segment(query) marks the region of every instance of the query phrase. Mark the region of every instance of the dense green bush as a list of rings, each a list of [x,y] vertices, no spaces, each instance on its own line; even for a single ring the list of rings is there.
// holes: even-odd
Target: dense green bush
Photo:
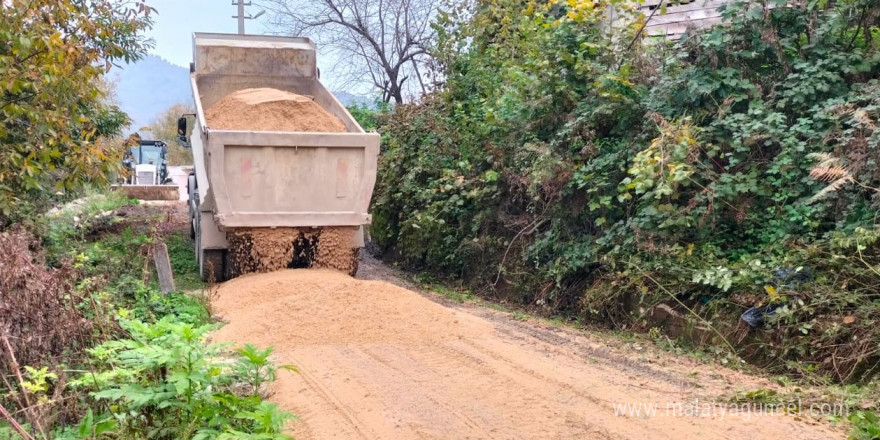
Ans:
[[[370,132],[375,131],[377,128],[379,123],[378,118],[380,114],[388,111],[391,109],[391,105],[380,100],[377,100],[371,105],[363,103],[355,103],[347,107],[347,109],[352,116],[365,131]]]
[[[274,378],[275,368],[266,359],[272,350],[260,351],[251,346],[241,350],[235,358],[225,359],[219,347],[206,344],[206,333],[214,328],[210,325],[196,326],[165,318],[152,324],[122,319],[121,323],[130,336],[126,339],[110,341],[90,350],[100,367],[69,383],[71,387],[91,390],[90,396],[99,402],[106,401],[107,412],[98,416],[90,412],[76,428],[61,433],[58,438],[203,439],[289,439],[280,432],[292,416],[277,409],[276,405],[263,402],[260,397],[260,384]]]
[[[623,326],[644,323],[635,303],[667,302],[699,313],[699,320],[732,331],[746,307],[773,303],[779,308],[740,353],[775,367],[825,371],[842,380],[865,380],[876,374],[880,333],[873,329],[880,283],[876,220],[878,209],[877,133],[880,57],[876,45],[880,5],[870,1],[804,2],[758,1],[727,6],[724,24],[690,33],[675,43],[639,38],[640,19],[612,29],[601,25],[608,8],[575,0],[545,4],[515,1],[476,2],[469,7],[440,14],[438,59],[445,68],[446,86],[419,105],[401,106],[382,121],[383,147],[371,235],[379,248],[405,264],[463,278],[479,291],[555,313],[596,316]],[[613,6],[628,18],[626,6]]]

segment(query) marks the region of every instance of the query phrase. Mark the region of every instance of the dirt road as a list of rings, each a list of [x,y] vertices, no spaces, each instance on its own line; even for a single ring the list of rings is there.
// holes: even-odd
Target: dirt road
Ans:
[[[731,395],[736,391],[772,387],[766,381],[685,358],[676,357],[650,347],[626,346],[617,339],[513,318],[508,314],[474,306],[450,305],[383,281],[357,280],[336,272],[315,270],[287,271],[241,277],[223,285],[212,306],[228,322],[212,339],[276,347],[275,363],[296,365],[302,374],[280,371],[270,399],[301,418],[291,428],[296,439],[732,439],[741,440],[793,438],[804,439],[844,438],[843,434],[806,417],[749,415],[711,412],[705,404]],[[360,273],[368,278],[393,279],[384,268],[368,261]],[[648,412],[657,404],[654,415],[635,414],[636,407]]]

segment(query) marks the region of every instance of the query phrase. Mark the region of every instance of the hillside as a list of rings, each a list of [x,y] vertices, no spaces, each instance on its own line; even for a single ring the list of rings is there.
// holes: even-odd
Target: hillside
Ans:
[[[116,69],[115,81],[117,98],[120,106],[133,120],[132,128],[137,128],[149,124],[156,116],[169,107],[178,103],[188,103],[192,101],[192,97],[188,79],[188,72],[186,68],[174,65],[155,55],[149,55],[141,60],[130,65],[123,65],[123,69]]]

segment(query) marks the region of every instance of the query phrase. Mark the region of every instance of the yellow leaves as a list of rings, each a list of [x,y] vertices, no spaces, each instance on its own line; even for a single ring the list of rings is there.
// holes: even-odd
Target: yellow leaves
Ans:
[[[647,19],[644,14],[636,14],[634,19],[630,23],[629,27],[634,30],[643,29],[646,23]]]
[[[56,32],[50,36],[48,40],[48,45],[51,47],[59,47],[64,45],[60,32]]]
[[[673,123],[668,122],[658,114],[648,115],[657,122],[660,129],[660,135],[653,140],[648,148],[636,154],[629,172],[630,176],[622,182],[628,190],[634,189],[636,193],[657,199],[675,194],[679,187],[690,183],[690,177],[695,171],[693,164],[697,157],[699,151],[698,146],[691,132],[690,122],[687,118]]]
[[[764,289],[767,294],[769,298],[771,303],[780,301],[782,299],[782,295],[780,295],[775,287],[770,285],[765,285]]]
[[[589,0],[564,0],[568,10],[565,16],[556,20],[551,23],[552,26],[557,26],[562,23],[567,21],[577,23],[594,19],[603,14],[602,9],[596,10],[596,2]],[[548,0],[543,11],[549,11],[560,4],[560,0]]]
[[[592,11],[595,7],[595,2],[588,0],[567,0],[567,2],[572,11],[578,12],[579,11]]]

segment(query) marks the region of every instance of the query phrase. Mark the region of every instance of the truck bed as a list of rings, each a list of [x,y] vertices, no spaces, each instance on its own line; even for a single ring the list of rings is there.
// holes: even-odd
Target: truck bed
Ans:
[[[194,133],[192,137],[198,189],[203,212],[211,212],[218,228],[276,227],[362,226],[370,222],[368,211],[372,190],[376,179],[376,167],[379,150],[379,134],[365,133],[344,107],[316,78],[314,64],[314,48],[308,40],[271,37],[227,36],[212,34],[196,34],[194,71],[191,76],[197,119]],[[317,104],[342,121],[348,132],[341,133],[241,131],[211,129],[205,118],[205,110],[228,94],[244,88],[270,87],[311,97]]]

